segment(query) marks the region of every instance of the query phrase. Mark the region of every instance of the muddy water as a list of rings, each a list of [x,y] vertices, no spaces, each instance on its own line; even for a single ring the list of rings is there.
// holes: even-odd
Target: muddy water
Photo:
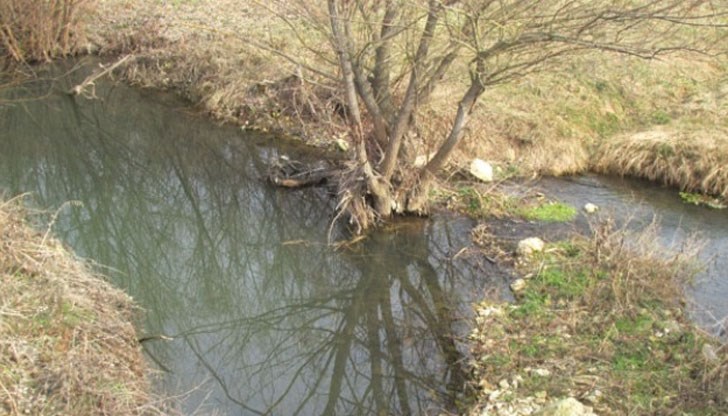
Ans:
[[[269,187],[264,178],[268,159],[293,150],[267,147],[267,138],[246,134],[235,128],[221,128],[187,113],[184,105],[167,97],[118,86],[97,85],[95,99],[75,98],[54,92],[71,86],[68,80],[38,83],[5,93],[0,108],[0,188],[11,195],[29,191],[32,205],[58,210],[53,230],[79,254],[102,264],[113,282],[128,291],[146,311],[139,331],[145,336],[166,336],[172,340],[153,339],[142,343],[151,361],[161,370],[159,386],[170,394],[181,395],[184,413],[309,415],[314,414],[433,414],[452,405],[462,381],[462,342],[471,303],[488,290],[505,287],[504,274],[460,250],[469,245],[470,220],[437,216],[431,221],[402,221],[349,249],[335,250],[326,243],[332,208],[329,196],[314,190],[291,192]]]

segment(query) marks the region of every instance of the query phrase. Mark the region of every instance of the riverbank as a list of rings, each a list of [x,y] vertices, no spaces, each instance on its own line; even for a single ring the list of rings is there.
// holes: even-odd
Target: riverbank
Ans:
[[[482,320],[489,332],[501,325],[505,329],[499,338],[481,338],[482,344],[489,348],[478,357],[488,365],[491,351],[514,352],[516,363],[501,363],[478,369],[481,398],[479,413],[496,403],[504,407],[521,399],[542,404],[553,398],[572,396],[593,406],[601,413],[621,414],[623,410],[647,414],[674,408],[710,412],[723,410],[718,383],[725,380],[723,351],[715,347],[705,348],[709,341],[698,345],[691,342],[702,337],[673,305],[678,296],[670,292],[659,300],[664,306],[650,298],[645,306],[632,307],[623,296],[634,293],[631,286],[621,278],[629,275],[631,269],[621,270],[612,262],[601,262],[599,254],[590,264],[591,249],[602,247],[601,243],[581,249],[578,243],[570,244],[578,248],[554,246],[548,254],[559,257],[535,257],[535,262],[521,264],[523,276],[533,274],[531,282],[521,294],[521,302],[512,309],[508,306],[485,304],[480,306],[481,316],[489,317],[493,307],[502,309],[493,316],[506,316],[506,321]],[[292,83],[262,82],[254,85],[246,94],[270,93],[274,97],[258,106],[245,107],[251,111],[267,110],[259,114],[260,122],[249,123],[268,129],[283,129],[298,123],[274,106],[282,99],[279,95],[298,91],[296,78],[287,78]],[[538,141],[519,148],[505,148],[507,156],[501,167],[522,174],[527,171],[518,158],[518,151],[533,157],[538,145]],[[168,78],[157,84],[181,91],[183,87],[168,83],[177,71],[173,65],[143,56],[141,60],[151,73],[155,71]],[[617,302],[599,306],[605,320],[582,325],[583,311],[592,307],[597,294],[612,293]],[[596,278],[585,283],[580,268],[554,276],[541,271],[577,265],[582,262],[604,272],[587,275]],[[189,75],[202,78],[186,80],[190,86],[204,84],[211,74],[194,70]],[[660,343],[667,332],[682,334],[675,341]],[[311,137],[311,143],[326,146],[327,140],[308,136],[312,131],[302,133],[304,137]],[[700,357],[712,363],[712,367],[693,365]],[[624,251],[607,257],[625,262]],[[616,398],[630,397],[633,392],[635,399],[622,405]],[[579,356],[577,365],[571,367],[566,357]],[[663,287],[659,279],[644,292]],[[230,119],[243,123],[252,119],[239,119],[234,110]],[[175,2],[172,7],[184,7],[198,3]],[[671,373],[672,367],[658,366],[663,360],[679,369]],[[581,385],[591,383],[599,389],[587,390]],[[143,65],[127,69],[144,71]],[[673,375],[680,389],[674,391]],[[625,310],[626,316],[610,312]],[[618,388],[623,381],[627,389]],[[625,352],[638,351],[634,356]],[[682,402],[683,393],[689,398]],[[664,120],[663,114],[655,119]]]
[[[464,169],[473,156],[495,163],[498,177],[571,174],[593,170],[603,173],[642,177],[684,190],[728,198],[728,172],[719,167],[728,165],[728,146],[720,145],[728,129],[728,60],[674,55],[667,60],[647,61],[607,54],[593,54],[573,60],[556,71],[526,77],[516,82],[493,87],[484,93],[471,121],[469,131],[452,162],[451,170]],[[298,17],[286,15],[274,5],[255,2],[214,1],[142,2],[135,0],[101,0],[93,37],[101,53],[133,53],[137,59],[123,70],[122,77],[139,86],[174,90],[215,118],[248,127],[296,136],[309,145],[336,148],[344,137],[334,126],[337,97],[331,81],[306,72],[302,66],[331,70],[331,64],[310,46],[328,41],[314,28],[294,28]],[[445,79],[418,118],[418,132],[426,141],[444,137],[465,83],[458,78]]]
[[[594,220],[591,236],[572,238],[548,244],[542,249],[526,250],[507,247],[494,250],[498,240],[489,236],[487,224],[475,228],[474,237],[486,253],[512,265],[520,277],[512,286],[516,294],[516,303],[484,302],[476,305],[476,325],[471,334],[476,404],[471,407],[470,415],[528,415],[553,406],[571,407],[567,415],[681,414],[728,414],[728,347],[697,328],[684,311],[684,289],[695,272],[694,256],[699,247],[684,246],[671,253],[655,243],[655,234],[648,229],[637,234],[613,228],[612,222]],[[515,258],[507,253],[520,252]]]
[[[149,372],[132,322],[137,311],[132,299],[122,291],[109,284],[46,232],[35,231],[29,224],[30,219],[20,200],[0,201],[0,274],[2,281],[0,302],[0,411],[10,415],[43,414],[89,415],[94,414],[125,415],[164,414],[160,404],[150,393]]]

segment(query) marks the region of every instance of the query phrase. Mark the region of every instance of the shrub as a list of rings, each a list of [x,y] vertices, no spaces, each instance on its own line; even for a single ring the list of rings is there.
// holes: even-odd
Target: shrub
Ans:
[[[0,4],[0,55],[1,59],[19,62],[32,62],[47,61],[55,57],[72,54],[81,48],[85,42],[85,28],[86,18],[95,5],[95,0],[2,0]]]

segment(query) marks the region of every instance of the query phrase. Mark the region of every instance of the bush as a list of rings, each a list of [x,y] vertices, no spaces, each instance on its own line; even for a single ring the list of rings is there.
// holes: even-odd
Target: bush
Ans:
[[[0,59],[18,62],[31,62],[48,61],[54,57],[72,54],[82,47],[85,41],[85,20],[89,13],[95,7],[95,0],[2,0],[0,4]]]

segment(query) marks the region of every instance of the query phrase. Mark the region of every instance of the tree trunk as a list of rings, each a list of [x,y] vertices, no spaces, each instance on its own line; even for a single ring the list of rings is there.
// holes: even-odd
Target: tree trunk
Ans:
[[[463,136],[464,129],[472,113],[475,104],[485,89],[480,77],[481,72],[476,70],[471,76],[471,83],[469,88],[459,102],[456,117],[448,137],[438,150],[434,157],[423,167],[419,174],[419,183],[410,190],[407,202],[407,211],[422,214],[427,211],[428,194],[436,173],[442,168],[449,159],[458,143],[460,142]],[[481,67],[480,62],[478,62],[478,67]]]
[[[424,74],[425,64],[443,8],[438,0],[429,0],[427,21],[420,37],[418,48],[415,55],[408,85],[404,98],[397,115],[395,124],[390,129],[389,141],[380,170],[385,180],[390,181],[396,169],[401,146],[408,129],[412,115],[416,109],[420,82]]]
[[[349,50],[349,44],[345,29],[342,24],[337,5],[335,0],[328,0],[328,6],[333,37],[333,42],[337,52],[342,73],[345,94],[351,117],[350,124],[359,168],[356,172],[363,174],[367,189],[373,198],[373,204],[375,212],[382,217],[389,217],[392,211],[391,192],[386,184],[374,171],[369,161],[364,138],[355,80],[355,74]],[[356,216],[366,215],[359,208],[349,214]],[[366,228],[367,221],[362,219],[362,228]]]

